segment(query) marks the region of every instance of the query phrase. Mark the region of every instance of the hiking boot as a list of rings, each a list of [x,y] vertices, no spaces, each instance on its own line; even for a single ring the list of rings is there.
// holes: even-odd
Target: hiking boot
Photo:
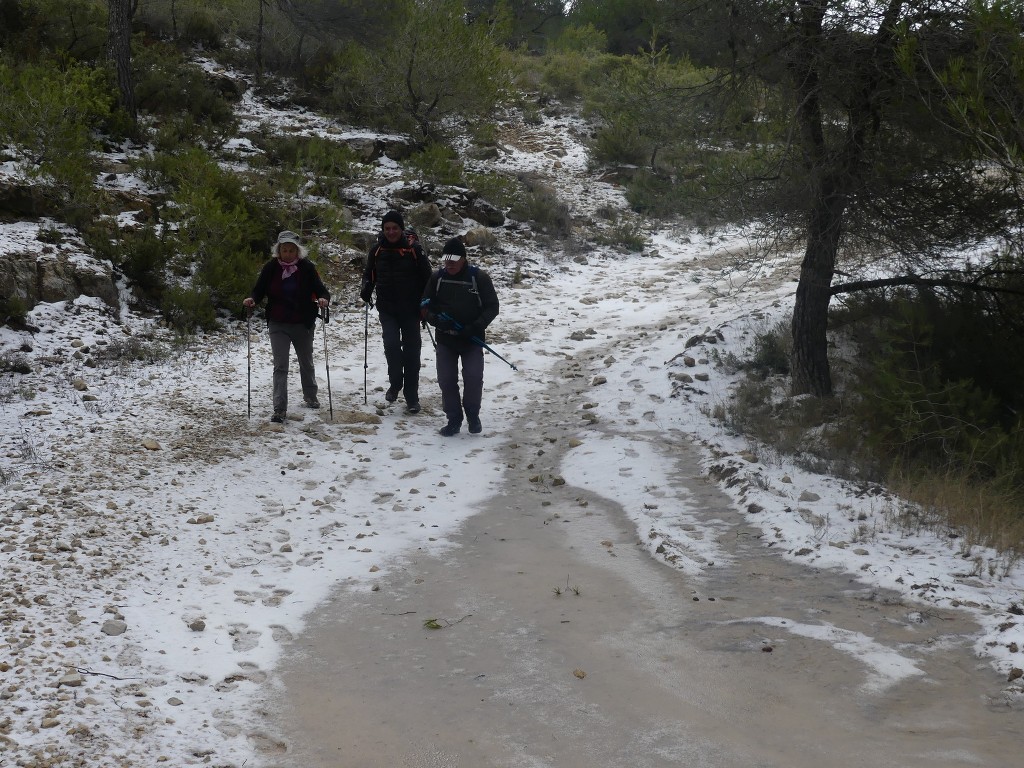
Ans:
[[[286,417],[285,411],[275,411],[270,419],[274,423],[283,423]]]
[[[401,386],[392,386],[385,392],[385,400],[389,403],[393,403],[397,400]]]
[[[420,412],[421,408],[420,403],[417,401],[407,405],[407,413],[412,414],[416,414]]]
[[[453,436],[459,433],[461,429],[461,424],[450,422],[439,430],[439,434],[446,437]]]
[[[318,409],[322,406],[317,398],[306,398],[304,402],[305,407],[312,409]]]
[[[482,423],[478,417],[467,417],[468,429],[469,433],[474,434],[479,434],[482,430]]]

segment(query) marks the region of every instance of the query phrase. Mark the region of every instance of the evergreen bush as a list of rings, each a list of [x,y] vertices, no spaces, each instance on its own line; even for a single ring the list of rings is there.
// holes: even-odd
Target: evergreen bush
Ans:
[[[201,68],[185,59],[181,52],[166,44],[154,43],[136,50],[133,57],[136,99],[140,109],[160,117],[163,146],[169,150],[168,134],[176,137],[175,144],[195,144],[200,142],[189,137],[197,134],[206,145],[218,145],[235,131],[236,123],[232,106]]]
[[[1017,474],[1024,465],[1019,415],[1024,397],[1018,384],[1024,372],[1024,353],[1018,344],[1006,345],[1006,330],[980,311],[975,296],[941,296],[928,291],[899,292],[887,297],[857,297],[848,303],[848,313],[871,319],[859,325],[859,341],[862,351],[855,391],[861,404],[856,413],[875,449],[899,467],[964,472],[978,480],[988,480],[1012,467]]]
[[[91,151],[98,147],[96,130],[110,115],[115,99],[104,70],[58,60],[44,60],[16,67],[0,60],[0,144],[10,144],[24,172],[42,182],[41,195],[51,197],[55,207],[63,209],[65,221],[77,225],[88,221],[95,200],[94,179],[96,170]]]
[[[449,146],[438,142],[430,142],[421,150],[410,156],[407,161],[407,165],[412,169],[425,181],[436,184],[462,186],[465,184],[464,167],[456,151]]]
[[[172,189],[172,198],[164,211],[164,218],[173,226],[166,242],[175,255],[168,266],[190,287],[164,291],[164,311],[177,315],[174,305],[180,299],[194,308],[197,293],[210,302],[210,309],[223,308],[238,313],[265,255],[269,250],[269,241],[277,228],[273,211],[249,194],[240,176],[225,170],[206,152],[193,148],[176,155],[158,155],[149,162],[149,177],[162,181]]]

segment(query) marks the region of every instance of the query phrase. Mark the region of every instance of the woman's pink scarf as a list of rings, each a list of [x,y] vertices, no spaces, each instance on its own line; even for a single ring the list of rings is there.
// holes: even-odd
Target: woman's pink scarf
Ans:
[[[278,262],[282,267],[282,279],[286,279],[291,275],[297,271],[298,259],[295,260],[289,263],[285,263],[278,258]]]

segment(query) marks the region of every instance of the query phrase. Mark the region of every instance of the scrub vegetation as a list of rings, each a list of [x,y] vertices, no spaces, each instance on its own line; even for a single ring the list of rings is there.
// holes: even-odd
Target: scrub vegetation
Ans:
[[[280,228],[339,242],[352,241],[345,212],[347,187],[370,178],[375,157],[349,144],[279,128],[240,137],[236,107],[247,89],[402,138],[406,151],[391,153],[413,183],[460,188],[574,252],[594,245],[643,251],[645,221],[671,218],[693,226],[754,225],[769,250],[802,254],[792,322],[758,333],[746,358],[719,361],[748,373],[748,381],[718,413],[728,425],[816,467],[894,486],[985,544],[1024,552],[1024,343],[1024,267],[1021,244],[1024,97],[1024,42],[1019,33],[1020,3],[683,1],[651,0],[294,0],[0,0],[0,160],[18,168],[25,188],[1,197],[5,219],[42,215],[75,228],[95,255],[110,260],[133,288],[133,299],[185,333],[216,329],[222,317],[241,312],[241,298]],[[624,186],[632,209],[601,222],[581,221],[550,191],[526,179],[474,173],[469,159],[500,144],[489,117],[501,110],[527,127],[570,114],[587,136],[594,173]],[[114,150],[151,185],[140,227],[118,227],[119,194],[98,182],[111,171],[102,163]],[[22,323],[30,307],[0,298],[0,321]]]

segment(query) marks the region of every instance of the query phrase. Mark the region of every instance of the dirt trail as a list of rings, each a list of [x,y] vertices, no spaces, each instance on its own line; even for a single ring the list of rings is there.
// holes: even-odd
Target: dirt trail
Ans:
[[[466,524],[453,549],[443,559],[415,555],[380,581],[379,591],[340,591],[292,650],[281,669],[285,690],[273,707],[289,751],[275,765],[299,768],[550,766],[557,768],[696,766],[727,768],[1019,766],[1019,716],[988,705],[999,686],[990,668],[971,654],[969,616],[906,605],[896,596],[866,590],[846,576],[792,565],[759,543],[760,530],[748,527],[721,492],[701,479],[695,451],[681,437],[673,447],[677,460],[674,481],[686,486],[707,519],[731,522],[720,542],[736,559],[697,581],[649,557],[622,508],[580,487],[540,488],[526,468],[543,449],[545,463],[553,462],[577,418],[578,383],[556,376],[547,398],[507,431],[517,439],[506,447],[507,481],[503,491]],[[879,646],[872,658],[844,652],[839,645],[764,624],[761,617],[778,617],[796,625],[829,625],[871,637]],[[888,653],[915,665],[919,673],[887,686],[871,667]],[[671,434],[633,432],[629,437],[672,442]],[[423,627],[433,617],[443,628]]]

